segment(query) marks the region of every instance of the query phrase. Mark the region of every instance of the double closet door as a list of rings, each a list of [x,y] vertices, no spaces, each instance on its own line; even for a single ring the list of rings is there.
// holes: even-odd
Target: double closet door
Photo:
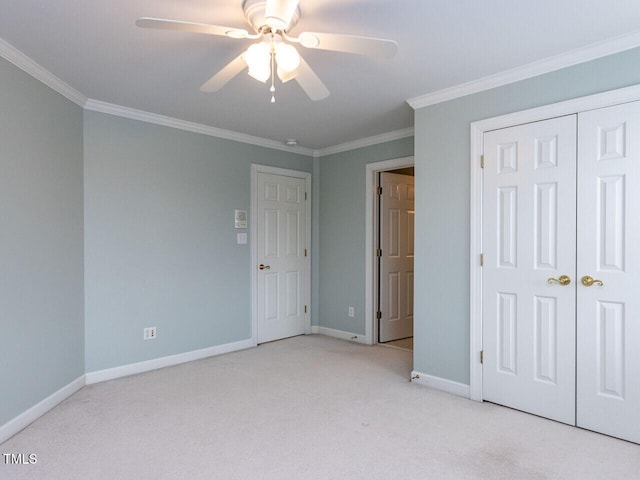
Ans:
[[[484,135],[483,224],[483,399],[577,426],[640,443],[640,101],[488,132]]]

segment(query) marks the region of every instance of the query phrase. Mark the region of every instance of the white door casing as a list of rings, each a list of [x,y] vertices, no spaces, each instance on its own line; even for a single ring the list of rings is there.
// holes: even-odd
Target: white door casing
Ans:
[[[569,116],[485,133],[484,142],[483,243],[485,247],[483,277],[483,347],[484,351],[483,388],[484,399],[571,424],[575,423],[575,219],[576,116]],[[570,285],[563,285],[553,280],[565,275],[571,279]]]
[[[252,218],[255,242],[252,258],[254,293],[254,336],[257,344],[306,333],[310,333],[309,292],[310,288],[309,213],[307,192],[310,184],[310,175],[305,173],[258,166],[253,166],[252,172],[254,183],[254,214]]]
[[[379,292],[380,298],[379,342],[386,342],[413,336],[414,230],[415,180],[413,176],[402,175],[383,171],[380,175],[381,192],[379,196],[380,200],[380,288]]]
[[[578,117],[578,196],[577,251],[578,267],[577,302],[577,422],[579,426],[640,443],[640,175],[640,101],[582,113]],[[588,287],[579,282],[584,275],[600,281]]]

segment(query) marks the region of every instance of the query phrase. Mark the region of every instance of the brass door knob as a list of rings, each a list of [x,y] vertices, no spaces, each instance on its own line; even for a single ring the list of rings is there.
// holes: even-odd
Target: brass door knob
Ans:
[[[603,281],[598,279],[594,279],[590,276],[587,275],[582,277],[581,282],[584,286],[589,287],[595,284],[599,284],[597,285],[602,286],[604,285]]]
[[[557,279],[552,277],[547,280],[549,284],[556,283],[557,283],[564,286],[568,285],[572,282],[571,281],[570,277],[566,275],[563,275],[558,278]]]
[[[260,264],[258,268],[261,270],[270,269],[270,266],[268,265]]]

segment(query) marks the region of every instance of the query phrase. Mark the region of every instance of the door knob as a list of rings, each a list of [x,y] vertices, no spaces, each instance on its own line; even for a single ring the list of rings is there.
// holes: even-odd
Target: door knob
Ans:
[[[548,278],[548,280],[547,280],[549,284],[553,283],[557,283],[564,286],[568,285],[572,282],[571,281],[570,277],[566,275],[563,275],[558,278],[557,279],[552,277]]]
[[[268,265],[260,264],[258,268],[261,270],[270,269],[270,266]]]
[[[589,287],[593,285],[594,284],[599,284],[597,285],[602,286],[604,285],[603,281],[598,279],[594,279],[590,276],[587,275],[582,277],[581,281],[584,286]]]

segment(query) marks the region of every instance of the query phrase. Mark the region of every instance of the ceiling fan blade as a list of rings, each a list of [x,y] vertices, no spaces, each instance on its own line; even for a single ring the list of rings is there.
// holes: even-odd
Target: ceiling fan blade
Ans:
[[[243,58],[243,53],[230,62],[200,87],[201,91],[209,93],[218,91],[232,79],[247,67],[247,65]]]
[[[299,0],[267,0],[265,10],[265,23],[273,28],[284,30],[288,27],[298,6]]]
[[[393,57],[397,51],[397,43],[392,40],[374,38],[351,35],[326,33],[310,32],[304,32],[296,39],[301,45],[307,48],[311,48],[359,54],[376,57],[389,58]]]
[[[207,24],[156,18],[142,17],[135,22],[138,27],[180,31],[205,34],[227,36],[234,38],[246,38],[250,36],[246,30],[229,27]]]
[[[294,78],[309,97],[312,101],[319,101],[329,96],[330,92],[311,68],[301,56],[297,72]]]

